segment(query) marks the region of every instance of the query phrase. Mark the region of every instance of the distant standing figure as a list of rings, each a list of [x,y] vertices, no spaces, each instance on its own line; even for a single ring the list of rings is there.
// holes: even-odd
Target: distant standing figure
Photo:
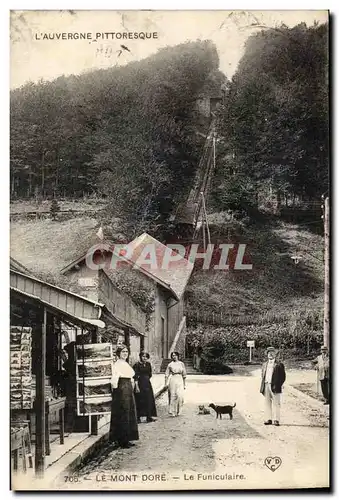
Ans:
[[[202,348],[200,347],[198,347],[197,351],[196,368],[197,371],[200,371],[201,358]]]
[[[118,358],[116,362],[112,364],[113,370],[111,383],[112,387],[112,396],[111,419],[109,437],[109,442],[116,442],[121,448],[129,448],[135,445],[129,441],[134,441],[139,439],[135,401],[133,392],[134,388],[134,371],[127,361],[129,354],[127,346],[119,346],[116,350],[116,354]]]
[[[274,425],[279,426],[280,424],[280,411],[282,387],[286,379],[285,367],[282,363],[276,360],[277,350],[273,347],[267,347],[267,354],[268,360],[263,364],[262,369],[260,393],[264,395],[266,406],[266,419],[264,423],[266,425],[272,425],[272,412],[273,414]]]
[[[136,386],[135,389],[135,396],[138,419],[139,422],[141,417],[146,417],[148,422],[152,422],[155,420],[151,417],[156,417],[157,415],[154,395],[152,386],[150,380],[152,376],[152,368],[150,362],[148,361],[150,357],[147,352],[141,352],[139,356],[140,360],[133,367],[135,374],[134,378]]]
[[[172,360],[169,364],[166,370],[165,377],[165,384],[168,388],[169,402],[169,415],[174,417],[180,415],[182,411],[182,407],[184,402],[184,389],[186,389],[186,369],[184,363],[179,360],[179,353],[174,351],[171,355]]]
[[[198,353],[194,352],[193,357],[193,367],[196,371],[197,369],[197,354]]]
[[[317,371],[318,375],[318,380],[320,380],[323,396],[325,400],[324,405],[329,405],[329,355],[328,348],[324,344],[321,348],[321,353],[316,359],[312,361],[316,366],[315,367]]]

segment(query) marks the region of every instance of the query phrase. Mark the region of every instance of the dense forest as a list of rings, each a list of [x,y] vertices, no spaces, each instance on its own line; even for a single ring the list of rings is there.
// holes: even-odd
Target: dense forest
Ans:
[[[30,83],[11,92],[11,198],[47,198],[74,197],[92,193],[107,197],[111,215],[122,217],[133,225],[137,233],[166,223],[167,217],[188,192],[198,165],[204,140],[199,131],[202,117],[197,116],[196,101],[203,91],[211,96],[224,90],[224,101],[217,111],[217,159],[209,205],[210,211],[239,210],[249,214],[261,209],[272,210],[272,204],[294,206],[316,203],[328,189],[329,173],[328,76],[328,25],[300,25],[290,28],[283,25],[279,28],[263,29],[249,37],[236,72],[230,82],[219,70],[218,49],[209,41],[191,42],[163,49],[149,58],[120,67],[93,71],[77,76],[61,77],[51,82]],[[203,132],[208,130],[208,119]]]
[[[283,25],[278,29],[263,29],[248,39],[244,54],[232,79],[228,84],[225,104],[219,114],[219,133],[222,137],[218,150],[217,171],[214,180],[213,202],[216,208],[242,210],[248,213],[260,206],[261,197],[269,210],[269,201],[275,199],[278,209],[282,204],[294,206],[311,204],[328,191],[329,160],[328,79],[328,25],[315,25],[309,28],[303,23],[291,29]]]
[[[77,76],[61,77],[51,82],[30,83],[11,92],[11,198],[77,196],[94,193],[107,196],[113,213],[126,218],[132,217],[139,224],[140,229],[147,228],[149,220],[155,220],[168,215],[175,200],[189,185],[198,163],[203,140],[196,133],[195,105],[197,97],[208,84],[220,86],[225,77],[218,71],[219,61],[216,48],[211,42],[206,41],[178,45],[160,50],[157,54],[139,62],[133,62],[123,67],[94,71]]]

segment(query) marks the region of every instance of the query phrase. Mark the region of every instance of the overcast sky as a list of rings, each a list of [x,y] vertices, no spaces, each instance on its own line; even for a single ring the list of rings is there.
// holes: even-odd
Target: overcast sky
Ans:
[[[328,11],[298,11],[119,11],[20,11],[12,12],[11,29],[11,89],[20,86],[29,81],[37,81],[42,78],[50,80],[62,75],[79,74],[87,70],[110,67],[145,58],[165,46],[172,46],[189,40],[210,39],[215,43],[220,56],[220,69],[230,78],[233,74],[242,55],[244,43],[249,36],[259,29],[251,27],[253,23],[270,27],[278,27],[283,23],[291,27],[303,22],[310,26],[316,21],[322,23],[327,21]],[[98,32],[129,32],[157,32],[157,39],[139,40],[93,40]],[[92,40],[42,40],[43,34],[74,33],[92,33]],[[118,58],[120,44],[126,45],[131,52],[123,51]]]

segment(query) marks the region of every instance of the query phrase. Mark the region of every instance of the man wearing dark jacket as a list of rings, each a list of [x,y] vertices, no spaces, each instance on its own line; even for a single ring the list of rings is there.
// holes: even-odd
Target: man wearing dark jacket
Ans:
[[[282,387],[286,377],[284,364],[276,360],[277,350],[273,347],[267,347],[267,360],[262,367],[262,372],[260,392],[264,395],[266,404],[265,408],[266,416],[265,425],[272,425],[272,412],[273,414],[273,421],[274,425],[279,426],[280,416],[280,411]]]

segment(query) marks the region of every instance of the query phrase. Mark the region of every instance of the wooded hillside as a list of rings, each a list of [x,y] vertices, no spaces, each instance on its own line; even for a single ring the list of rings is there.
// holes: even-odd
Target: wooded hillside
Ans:
[[[328,25],[318,25],[308,28],[304,23],[290,29],[285,26],[275,29],[262,30],[248,39],[244,55],[232,80],[228,85],[225,105],[220,113],[219,132],[223,139],[218,150],[217,172],[214,181],[214,206],[219,209],[237,209],[249,212],[260,207],[260,198],[264,199],[263,205],[270,210],[269,202],[274,198],[278,211],[283,204],[295,206],[318,200],[328,190],[329,170],[328,73]]]

